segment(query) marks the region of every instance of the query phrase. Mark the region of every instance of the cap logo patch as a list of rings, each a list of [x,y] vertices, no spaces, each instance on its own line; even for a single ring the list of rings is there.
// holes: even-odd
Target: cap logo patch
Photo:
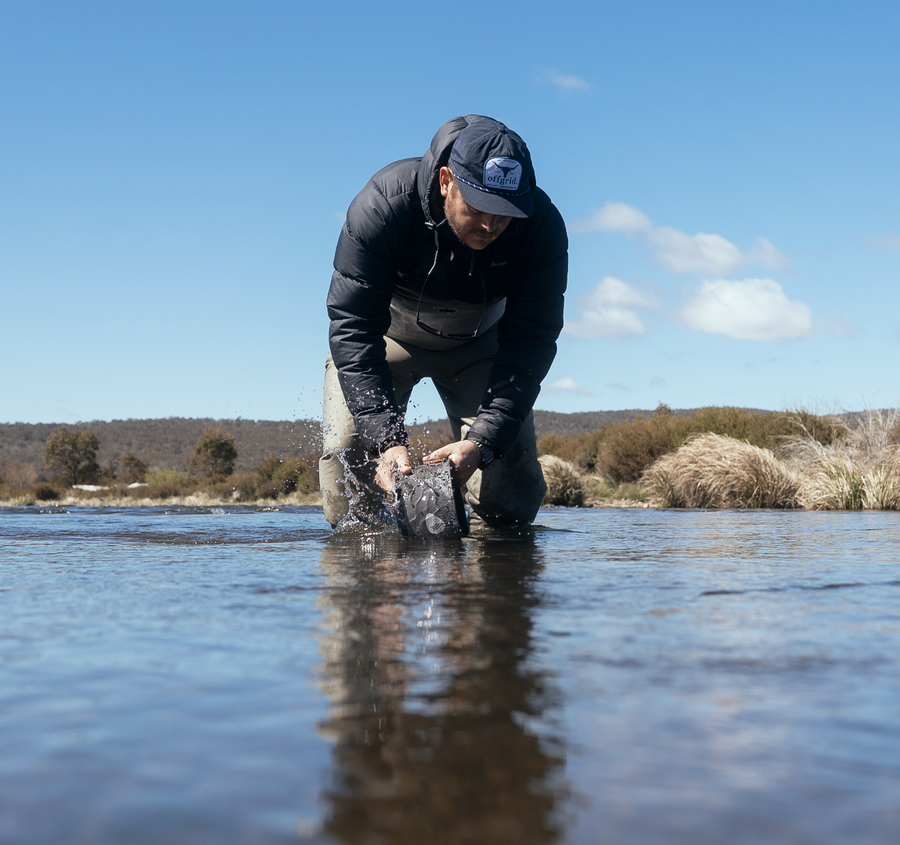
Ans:
[[[518,191],[522,175],[522,167],[521,163],[513,159],[505,157],[495,157],[486,161],[484,167],[484,188],[511,191]]]

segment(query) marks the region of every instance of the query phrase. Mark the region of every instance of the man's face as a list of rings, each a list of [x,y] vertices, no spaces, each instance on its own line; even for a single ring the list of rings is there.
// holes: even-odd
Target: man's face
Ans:
[[[453,232],[462,243],[474,250],[481,250],[486,248],[503,232],[510,222],[511,217],[485,213],[472,208],[463,198],[459,191],[451,171],[446,167],[442,167],[439,176],[441,193],[444,198],[445,215]]]

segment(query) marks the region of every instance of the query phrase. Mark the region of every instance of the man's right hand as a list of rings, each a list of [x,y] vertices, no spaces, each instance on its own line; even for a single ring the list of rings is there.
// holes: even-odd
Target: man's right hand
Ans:
[[[377,461],[375,483],[388,494],[393,494],[393,473],[398,472],[404,475],[410,475],[412,471],[407,447],[399,445],[387,449]]]

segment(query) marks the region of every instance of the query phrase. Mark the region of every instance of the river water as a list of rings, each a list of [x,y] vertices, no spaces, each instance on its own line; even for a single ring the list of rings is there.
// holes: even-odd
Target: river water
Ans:
[[[36,509],[0,510],[0,843],[6,845],[172,843],[340,843],[394,845],[430,843],[668,843],[900,843],[900,513],[685,512],[644,510],[544,510],[527,536],[427,544],[390,537],[332,538],[319,509]]]

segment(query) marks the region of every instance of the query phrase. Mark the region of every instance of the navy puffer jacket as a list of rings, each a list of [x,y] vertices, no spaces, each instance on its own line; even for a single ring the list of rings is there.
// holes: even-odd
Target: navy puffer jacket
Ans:
[[[474,252],[455,238],[445,220],[437,173],[447,162],[453,142],[464,127],[482,117],[473,115],[448,120],[437,132],[425,157],[398,161],[377,172],[351,203],[337,246],[327,304],[330,320],[329,343],[343,391],[364,446],[381,453],[392,446],[408,443],[401,411],[395,400],[391,375],[386,361],[384,336],[391,333],[391,300],[416,301],[427,278],[426,297],[480,306],[506,300],[504,313],[497,326],[499,349],[471,432],[492,447],[496,457],[502,457],[516,439],[523,420],[531,410],[556,352],[556,341],[563,326],[563,298],[567,277],[567,235],[561,215],[543,191],[534,186],[535,212],[530,218],[512,219],[504,233],[486,249]],[[422,331],[422,346],[428,347],[433,338]]]

